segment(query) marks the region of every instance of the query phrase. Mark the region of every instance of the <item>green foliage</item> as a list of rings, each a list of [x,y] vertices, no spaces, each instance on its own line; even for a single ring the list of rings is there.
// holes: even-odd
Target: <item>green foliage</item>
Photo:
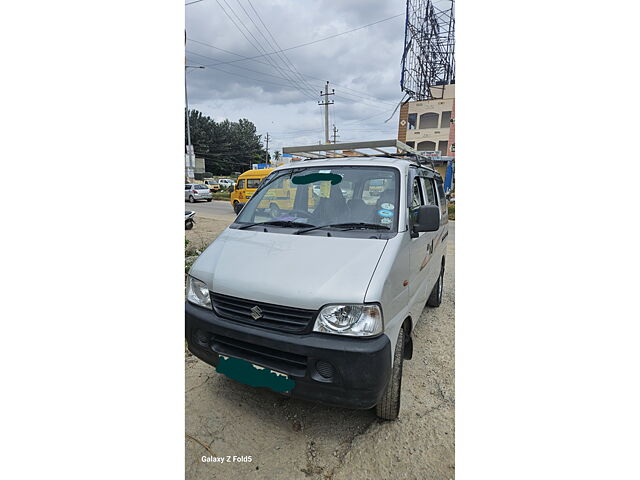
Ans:
[[[212,195],[213,199],[216,200],[230,200],[230,192],[214,192]]]
[[[455,220],[455,203],[449,203],[448,206],[448,219],[451,220]]]
[[[255,125],[247,119],[239,119],[238,123],[227,120],[218,122],[196,110],[189,110],[189,119],[192,143],[197,156],[205,159],[205,170],[215,176],[227,176],[232,172],[243,172],[251,168],[251,164],[264,162],[266,152],[261,140],[261,136],[257,134]],[[185,125],[185,139],[186,137],[186,123]]]

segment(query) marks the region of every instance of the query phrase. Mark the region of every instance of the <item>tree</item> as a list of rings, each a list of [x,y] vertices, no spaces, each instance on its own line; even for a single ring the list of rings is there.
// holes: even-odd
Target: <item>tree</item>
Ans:
[[[218,122],[196,110],[189,110],[189,119],[192,143],[197,156],[205,159],[205,170],[216,175],[227,175],[235,171],[244,171],[250,169],[253,163],[263,163],[266,153],[260,137],[257,133],[255,125],[247,119],[241,119],[237,122],[226,120]],[[186,124],[185,126],[185,139],[186,137]]]

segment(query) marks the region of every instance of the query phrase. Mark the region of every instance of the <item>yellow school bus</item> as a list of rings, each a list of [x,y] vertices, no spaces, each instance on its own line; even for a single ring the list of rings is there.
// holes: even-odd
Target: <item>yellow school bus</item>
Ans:
[[[274,170],[272,169],[256,169],[246,171],[239,176],[235,187],[230,196],[230,202],[233,207],[236,214],[240,212],[245,203],[250,199],[262,180]]]
[[[291,183],[290,178],[282,178],[280,188],[270,188],[268,192],[256,208],[266,211],[270,216],[275,218],[279,215],[281,210],[292,210],[296,197],[297,185]],[[238,181],[234,190],[231,194],[230,200],[235,212],[238,214],[246,202],[252,197],[261,181],[275,169],[258,169],[245,172],[238,177]],[[308,193],[307,206],[313,208],[322,196],[329,196],[330,184],[327,183],[322,185],[317,185],[313,188],[308,188]]]

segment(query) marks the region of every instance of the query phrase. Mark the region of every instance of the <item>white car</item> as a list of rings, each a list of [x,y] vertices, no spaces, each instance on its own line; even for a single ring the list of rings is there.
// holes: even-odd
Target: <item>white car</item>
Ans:
[[[225,189],[230,187],[235,186],[235,182],[234,182],[230,179],[224,178],[222,178],[218,180],[218,182],[222,188],[226,188]]]
[[[190,352],[235,380],[248,383],[244,370],[260,377],[260,385],[290,396],[345,407],[365,409],[375,407],[378,417],[391,421],[399,415],[403,360],[411,360],[414,340],[414,330],[425,306],[438,307],[442,302],[448,230],[447,203],[440,174],[426,163],[419,163],[415,156],[359,157],[315,159],[277,168],[267,177],[230,226],[199,256],[190,270],[187,283],[186,338]],[[266,199],[283,198],[277,219],[263,208]],[[324,193],[320,200],[309,193],[318,188]]]
[[[205,200],[208,202],[212,202],[212,195],[209,189],[209,186],[204,184],[185,184],[185,201],[189,200],[190,204],[200,200]]]

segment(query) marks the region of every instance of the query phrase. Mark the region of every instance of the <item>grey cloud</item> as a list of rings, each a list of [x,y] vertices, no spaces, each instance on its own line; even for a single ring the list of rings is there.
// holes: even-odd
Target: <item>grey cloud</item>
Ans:
[[[283,144],[314,143],[323,139],[323,125],[319,105],[319,91],[327,79],[336,90],[335,105],[331,107],[331,119],[340,131],[341,140],[361,140],[392,137],[397,127],[397,117],[384,124],[402,95],[399,84],[404,31],[404,17],[399,17],[364,29],[311,45],[287,51],[286,55],[300,72],[312,77],[303,82],[292,72],[286,72],[295,82],[285,79],[277,69],[259,62],[268,62],[264,57],[216,66],[229,74],[213,68],[191,71],[187,77],[190,106],[214,118],[248,118],[256,124],[259,134],[269,131],[273,139],[271,146],[278,150]],[[287,48],[355,28],[403,12],[405,3],[389,0],[361,0],[304,2],[292,0],[250,0],[282,48]],[[245,38],[225,15],[215,0],[206,0],[186,8],[186,28],[188,37],[249,57],[261,54]],[[188,40],[186,49],[201,55],[187,54],[189,64],[207,65],[241,58]],[[268,52],[271,48],[248,19],[236,0],[226,0]],[[253,11],[246,0],[239,1],[253,17]],[[254,20],[264,30],[259,20],[254,15]],[[305,94],[290,84],[295,83]],[[283,63],[274,55],[274,62]]]

